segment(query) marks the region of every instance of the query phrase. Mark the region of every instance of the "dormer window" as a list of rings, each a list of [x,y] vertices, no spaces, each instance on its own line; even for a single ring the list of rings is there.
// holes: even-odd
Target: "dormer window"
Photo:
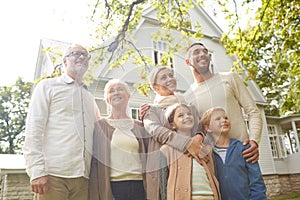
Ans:
[[[161,65],[161,60],[163,56],[163,53],[168,50],[169,47],[168,46],[167,42],[161,41],[153,41],[153,60],[155,65]],[[173,67],[173,58],[169,58],[168,63],[167,65],[171,67],[172,69]]]

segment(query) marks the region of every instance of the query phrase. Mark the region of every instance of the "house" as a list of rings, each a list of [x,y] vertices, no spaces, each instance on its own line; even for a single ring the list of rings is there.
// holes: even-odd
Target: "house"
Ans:
[[[299,142],[300,130],[300,114],[294,114],[294,115],[279,117],[270,116],[266,116],[267,127],[268,131],[269,144],[272,152],[273,161],[274,173],[263,174],[266,182],[266,180],[273,186],[268,188],[271,192],[284,194],[297,191],[298,193],[300,190],[300,170],[299,166],[300,162]],[[263,151],[261,147],[259,152]]]
[[[25,164],[23,155],[11,154],[0,154],[0,181],[1,185],[0,192],[0,200],[8,200],[12,199],[19,200],[32,200],[33,198],[33,194],[31,190],[29,182],[29,178],[25,172]]]
[[[250,80],[248,83],[248,89],[255,100],[263,118],[263,125],[262,136],[259,149],[260,151],[260,158],[259,163],[268,189],[267,193],[269,197],[292,192],[300,191],[300,159],[299,146],[300,118],[299,114],[286,117],[277,117],[265,116],[264,109],[267,103],[262,93],[255,82]],[[148,98],[138,93],[133,84],[142,80],[137,73],[138,67],[129,61],[124,67],[116,68],[110,71],[109,66],[104,64],[98,67],[95,75],[99,78],[90,86],[90,90],[94,95],[103,118],[109,114],[109,109],[106,105],[104,100],[103,93],[104,86],[107,81],[112,78],[119,78],[128,83],[132,92],[132,96],[129,105],[131,114],[134,118],[138,117],[140,104],[152,102],[155,95],[151,90]],[[197,21],[204,26],[202,30],[204,36],[201,41],[208,47],[212,60],[212,64],[211,69],[215,72],[229,71],[234,61],[234,57],[226,55],[225,50],[219,42],[222,32],[218,25],[214,21],[205,11],[202,7],[196,5],[191,11],[191,21]],[[168,48],[166,41],[155,41],[151,39],[151,34],[160,29],[157,22],[155,11],[149,8],[144,11],[144,15],[132,36],[136,42],[136,46],[140,49],[142,53],[146,54],[155,61],[159,60],[161,53]],[[178,88],[179,92],[185,92],[193,81],[193,78],[190,69],[184,64],[184,49],[180,53],[176,54],[171,61],[178,83]],[[65,43],[45,39],[41,41],[41,46],[35,76],[36,79],[47,74],[52,73],[53,65],[49,60],[51,57],[49,53],[42,53],[42,49],[52,45],[64,47]],[[174,42],[180,43],[180,33],[174,31],[173,35],[178,39]]]
[[[259,163],[266,183],[268,188],[268,196],[271,196],[300,190],[300,169],[297,167],[300,163],[299,148],[299,119],[296,115],[288,118],[290,121],[284,118],[279,118],[273,125],[270,117],[265,116],[264,109],[267,103],[257,84],[250,80],[248,83],[248,88],[262,114],[263,120],[263,127],[262,136],[260,144],[260,158]],[[201,41],[208,47],[212,58],[212,70],[215,72],[229,71],[235,58],[226,55],[225,50],[218,40],[222,36],[222,31],[209,15],[205,11],[202,7],[196,6],[191,12],[191,21],[197,21],[204,26],[202,30],[204,36]],[[150,8],[145,10],[144,15],[137,29],[132,37],[137,41],[136,45],[142,52],[155,60],[159,59],[159,54],[167,48],[167,44],[163,41],[153,41],[150,35],[160,29],[155,18],[156,16],[155,11]],[[112,70],[106,65],[100,67],[98,85],[95,94],[98,100],[99,104],[103,105],[103,87],[106,79],[115,78],[119,78],[125,81],[131,85],[136,82],[142,81],[137,75],[138,68],[131,63],[127,63],[126,67],[119,68]],[[193,80],[190,70],[184,63],[184,50],[180,54],[176,54],[172,61],[172,66],[176,74],[178,85],[179,92],[185,92]],[[145,102],[152,102],[154,95],[151,91],[149,98],[143,97],[134,91],[132,99],[129,103],[131,111],[135,116],[140,105]],[[284,137],[284,133],[285,127],[293,127],[288,129],[288,133],[293,133],[292,151],[291,149],[288,154],[275,154],[275,149],[279,152],[286,152],[284,140],[279,139]],[[174,42],[180,43],[180,33],[174,31],[173,35],[178,39]],[[273,129],[269,127],[276,127],[274,132],[269,132]],[[105,108],[103,113],[107,113]]]

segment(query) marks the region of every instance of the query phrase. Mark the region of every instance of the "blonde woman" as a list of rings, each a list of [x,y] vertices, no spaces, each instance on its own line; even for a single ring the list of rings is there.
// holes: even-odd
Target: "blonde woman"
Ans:
[[[168,128],[168,123],[164,114],[166,108],[177,103],[184,103],[185,101],[182,95],[175,92],[177,87],[177,83],[172,68],[161,66],[152,71],[150,75],[150,85],[152,89],[156,94],[156,96],[153,104],[142,107],[141,114],[142,115],[145,128],[151,137],[149,140],[147,160],[147,199],[151,199],[155,200],[160,198],[159,195],[158,172],[159,168],[158,164],[159,150],[162,144],[166,144],[182,152],[186,152],[187,153],[196,159],[200,159],[199,155],[203,138],[201,134],[198,134],[198,125],[193,129],[191,135],[184,135],[178,134]],[[197,110],[193,109],[193,114],[196,115]]]

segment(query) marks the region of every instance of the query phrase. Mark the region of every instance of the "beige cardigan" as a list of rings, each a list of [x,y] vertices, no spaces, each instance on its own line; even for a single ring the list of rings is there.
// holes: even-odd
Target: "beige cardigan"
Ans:
[[[170,146],[165,145],[161,147],[161,151],[167,159],[169,174],[167,182],[167,200],[191,200],[191,195],[192,190],[191,186],[192,174],[192,158],[170,147]],[[219,187],[219,183],[215,175],[214,163],[213,160],[211,152],[208,154],[209,158],[208,164],[201,159],[201,164],[204,168],[208,177],[214,196],[214,200],[220,200],[221,198]]]
[[[179,134],[176,132],[171,130],[167,122],[164,114],[163,107],[157,106],[152,105],[147,112],[143,120],[146,131],[152,136],[149,138],[147,160],[147,165],[146,169],[147,171],[146,177],[147,185],[147,199],[152,200],[159,200],[158,170],[158,163],[160,147],[164,144],[167,144],[177,149],[182,152],[186,151],[188,145],[192,138],[190,136],[186,136]],[[195,124],[199,123],[197,119],[199,116],[195,108],[194,109],[192,105],[192,109],[195,120]],[[192,131],[193,135],[199,132],[198,128],[196,125]]]
[[[114,128],[107,123],[103,118],[96,123],[95,127],[94,136],[93,155],[92,159],[90,176],[89,185],[89,200],[113,200],[113,197],[110,184],[110,144],[114,130]],[[135,120],[135,123],[132,131],[135,135],[139,143],[140,159],[142,163],[143,170],[145,170],[146,162],[146,151],[147,139],[148,137],[140,121]],[[143,175],[144,183],[145,186],[145,172]]]

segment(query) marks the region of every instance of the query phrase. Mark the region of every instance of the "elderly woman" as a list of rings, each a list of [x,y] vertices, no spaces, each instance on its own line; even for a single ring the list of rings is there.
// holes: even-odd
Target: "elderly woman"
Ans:
[[[163,111],[169,106],[179,103],[185,103],[183,96],[175,93],[177,82],[174,76],[174,72],[171,68],[162,66],[164,67],[159,67],[152,71],[149,78],[151,88],[157,93],[153,104],[149,107],[147,111],[144,110],[146,106],[142,109],[141,113],[146,113],[142,116],[145,128],[152,137],[149,141],[147,161],[147,199],[159,199],[158,168],[158,155],[161,145],[166,144],[182,152],[187,152],[195,158],[199,160],[199,155],[203,138],[200,133],[196,135],[198,126],[196,126],[192,131],[192,136],[178,134],[174,131],[168,129],[168,124]],[[196,120],[199,118],[196,109],[192,109]]]
[[[105,85],[104,94],[107,104],[111,106],[111,112],[108,118],[99,120],[94,135],[94,146],[93,155],[90,178],[89,199],[92,200],[113,200],[142,200],[146,199],[145,194],[144,182],[145,178],[144,173],[146,159],[145,155],[146,151],[146,133],[140,121],[134,120],[126,113],[130,96],[130,91],[127,84],[117,79],[112,79]]]

